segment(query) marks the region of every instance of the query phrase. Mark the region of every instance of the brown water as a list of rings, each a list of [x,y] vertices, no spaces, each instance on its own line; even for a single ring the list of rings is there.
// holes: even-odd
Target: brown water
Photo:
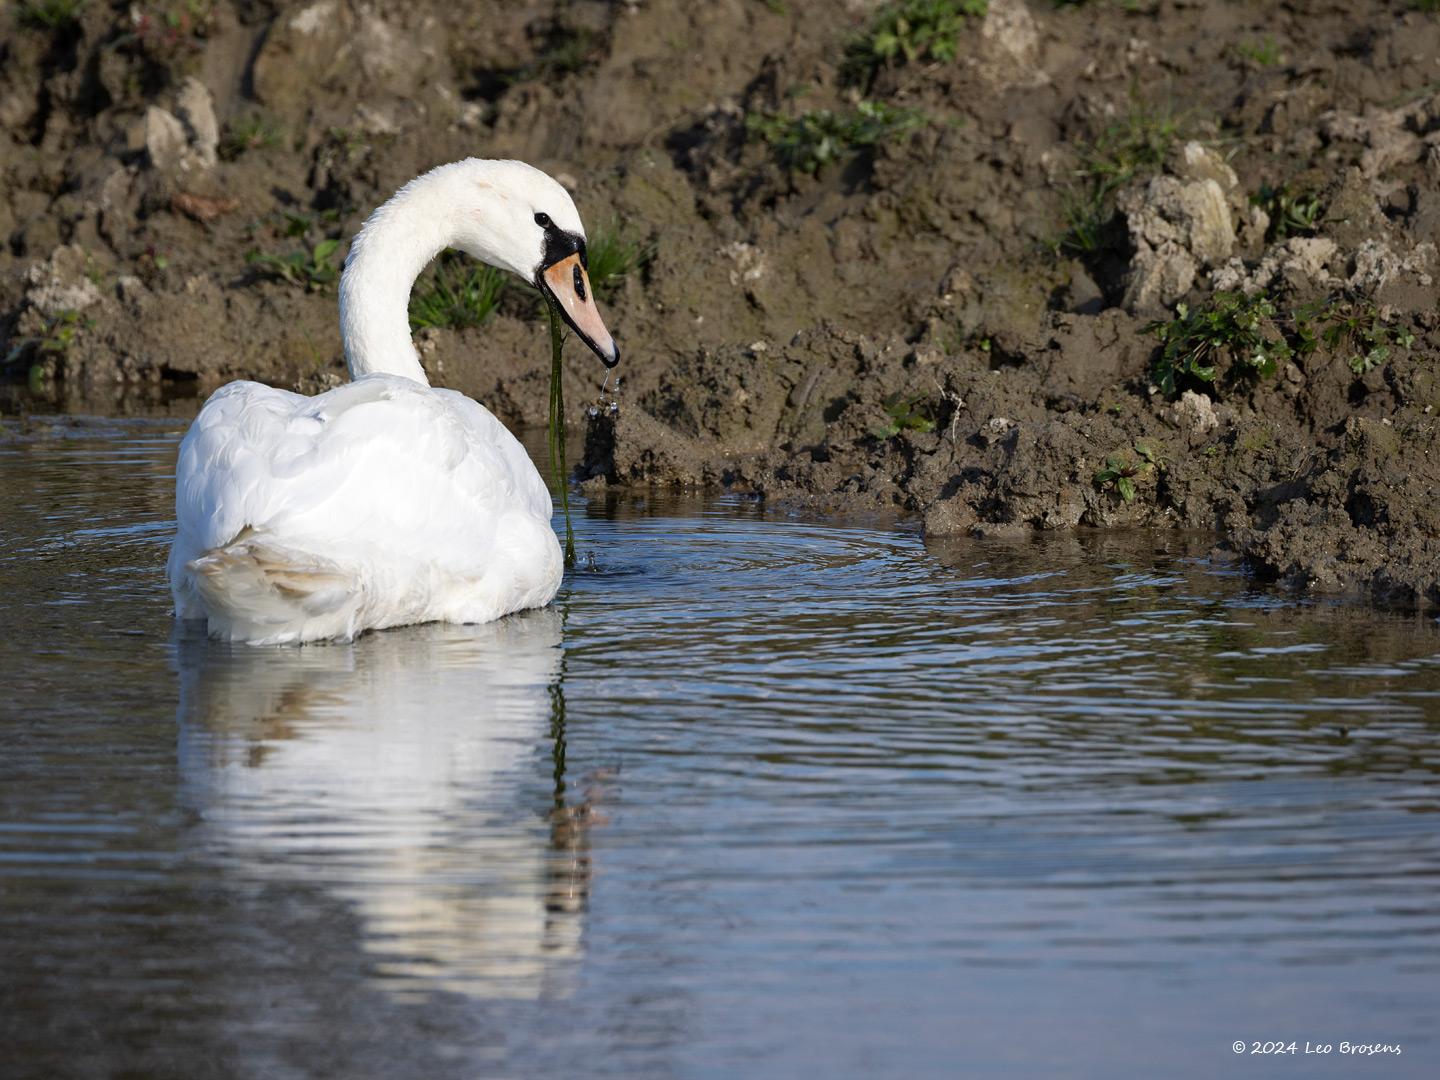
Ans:
[[[177,429],[116,422],[0,444],[0,1076],[340,1077],[1141,1075],[1432,1076],[1440,1064],[1433,1019],[1440,1000],[1440,721],[1440,635],[1434,621],[1309,602],[1259,590],[1175,536],[1092,536],[928,547],[911,533],[836,527],[737,501],[629,497],[582,507],[576,524],[584,562],[552,608],[484,627],[397,629],[347,645],[264,649],[222,646],[173,628],[163,581]],[[1297,1040],[1295,1056],[1235,1055],[1234,1041]],[[1340,1042],[1399,1044],[1401,1056],[1341,1057]]]

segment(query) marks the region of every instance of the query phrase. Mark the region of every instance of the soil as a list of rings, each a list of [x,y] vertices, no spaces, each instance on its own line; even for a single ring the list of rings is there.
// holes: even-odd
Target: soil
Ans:
[[[591,229],[626,236],[644,255],[600,300],[624,357],[618,407],[597,400],[601,365],[572,345],[565,379],[572,423],[589,428],[579,477],[587,486],[718,485],[816,509],[913,514],[932,536],[1135,525],[1211,530],[1257,574],[1312,590],[1431,610],[1440,605],[1440,15],[1418,2],[1182,0],[995,0],[960,28],[955,59],[898,58],[857,76],[845,50],[876,16],[866,0],[407,3],[91,2],[54,27],[7,6],[0,55],[0,353],[27,396],[74,410],[154,411],[242,376],[314,392],[344,377],[331,281],[286,281],[255,259],[349,238],[372,207],[426,167],[467,156],[521,157],[569,185]],[[420,333],[431,379],[475,396],[511,425],[544,423],[549,342],[532,298],[516,287],[485,326]],[[1291,345],[1272,374],[1227,376],[1243,350],[1217,350],[1218,380],[1161,389],[1155,323],[1207,308],[1222,291],[1270,298],[1261,336]],[[756,133],[755,117],[854,110],[862,99],[909,111],[913,121],[872,145],[829,145],[820,162],[788,161]],[[1305,340],[1304,306],[1334,315]]]

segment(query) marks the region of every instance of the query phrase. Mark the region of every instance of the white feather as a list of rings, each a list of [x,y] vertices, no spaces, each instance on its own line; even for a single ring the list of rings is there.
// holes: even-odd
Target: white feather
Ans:
[[[351,316],[341,321],[355,382],[311,398],[251,382],[229,384],[210,398],[182,442],[177,470],[177,533],[168,564],[177,616],[206,619],[213,636],[259,644],[351,637],[364,630],[425,621],[480,622],[551,602],[564,572],[548,490],[522,446],[487,409],[456,392],[428,387],[409,341],[405,299],[420,268],[454,236],[444,230],[458,199],[486,200],[505,189],[505,207],[489,234],[513,233],[514,248],[536,247],[528,214],[512,213],[509,203],[526,195],[504,187],[535,187],[535,171],[518,163],[476,162],[444,167],[413,182],[372,217],[358,241],[367,257],[350,259],[341,294]],[[549,177],[543,190],[556,220],[578,220],[567,195],[558,207]],[[459,220],[468,222],[485,209],[482,204]],[[397,343],[386,352],[376,342]]]

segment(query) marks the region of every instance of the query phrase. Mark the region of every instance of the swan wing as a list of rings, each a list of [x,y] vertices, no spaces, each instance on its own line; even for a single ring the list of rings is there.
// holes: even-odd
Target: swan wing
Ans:
[[[211,397],[182,442],[177,469],[177,538],[170,562],[179,613],[187,615],[187,567],[193,560],[246,539],[272,564],[283,567],[288,582],[318,581],[333,592],[336,575],[394,593],[417,589],[414,579],[479,580],[498,562],[511,566],[519,544],[533,545],[538,522],[548,531],[551,503],[548,490],[519,442],[482,406],[456,392],[432,389],[400,377],[372,375],[311,398],[251,382],[232,383]]]

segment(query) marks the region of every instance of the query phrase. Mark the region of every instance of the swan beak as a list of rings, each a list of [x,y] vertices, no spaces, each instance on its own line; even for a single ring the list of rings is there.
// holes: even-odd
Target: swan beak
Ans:
[[[566,257],[541,270],[537,283],[544,292],[557,303],[566,322],[597,355],[607,367],[612,368],[619,362],[618,349],[606,327],[595,304],[586,270],[578,252]]]

